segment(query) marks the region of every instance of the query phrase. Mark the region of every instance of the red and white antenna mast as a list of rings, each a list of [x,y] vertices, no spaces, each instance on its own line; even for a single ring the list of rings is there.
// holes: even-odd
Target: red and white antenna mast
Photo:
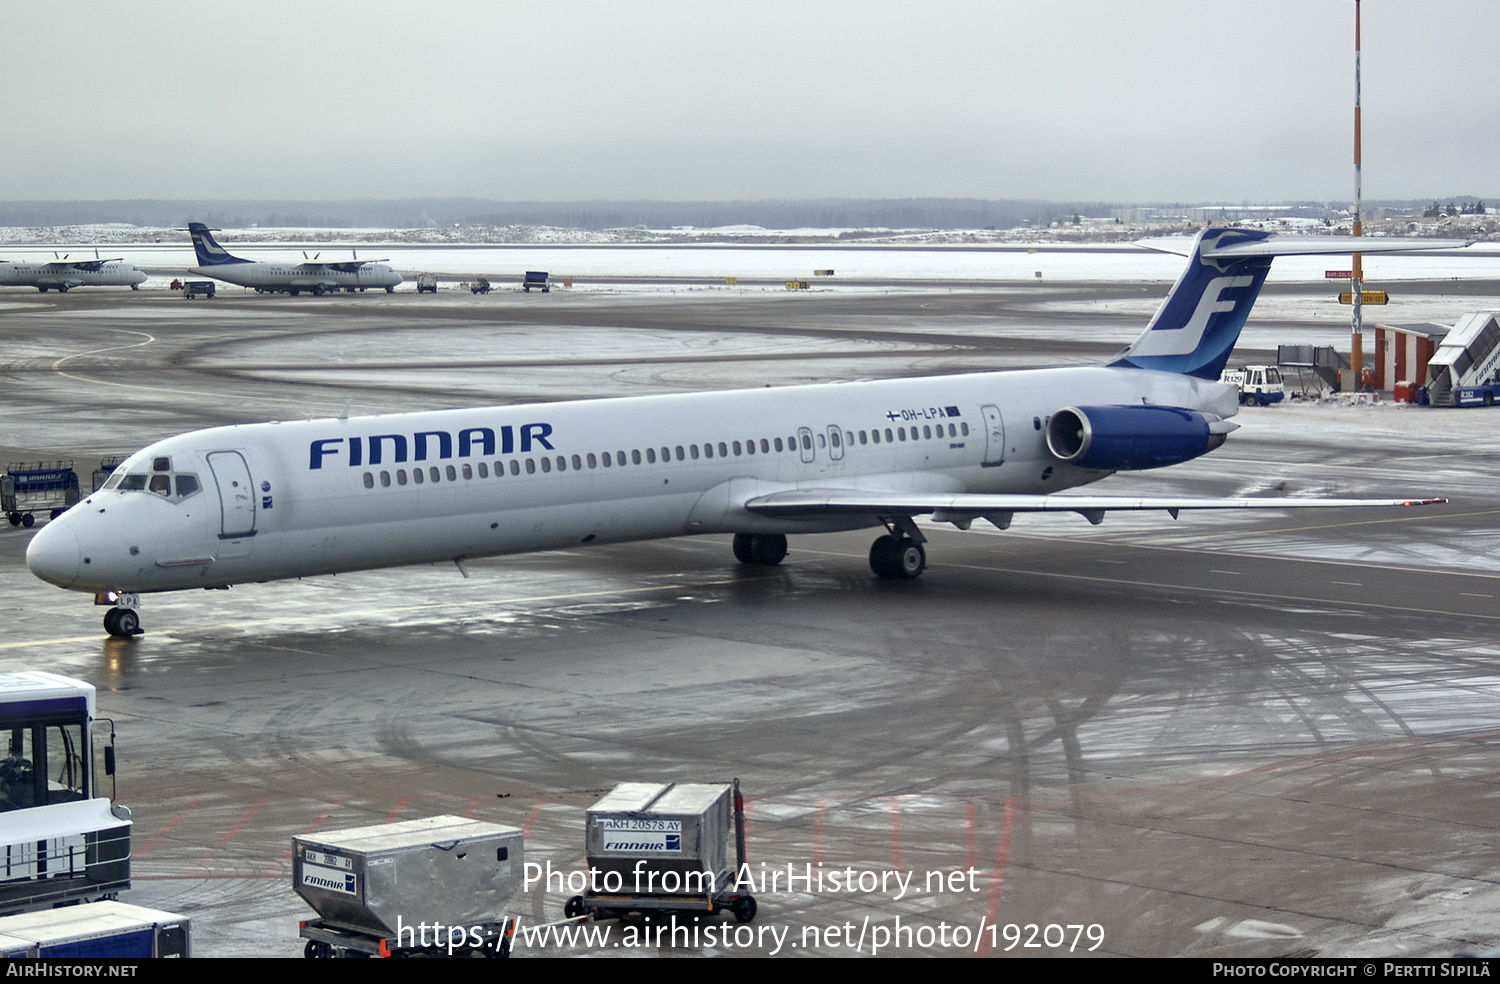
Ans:
[[[1361,0],[1355,0],[1355,33],[1354,37],[1355,61],[1354,154],[1354,191],[1352,236],[1362,237],[1361,164],[1360,26]],[[1351,297],[1352,307],[1351,369],[1358,389],[1363,366],[1362,331],[1362,255],[1356,251],[1352,257]]]

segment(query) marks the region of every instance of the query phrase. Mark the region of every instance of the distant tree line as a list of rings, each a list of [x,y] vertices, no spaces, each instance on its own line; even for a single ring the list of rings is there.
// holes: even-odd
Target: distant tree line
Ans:
[[[1431,218],[1438,218],[1446,216],[1469,215],[1473,214],[1482,215],[1487,214],[1487,208],[1482,200],[1477,200],[1473,202],[1463,202],[1456,205],[1451,201],[1445,206],[1441,206],[1437,201],[1433,201],[1424,211],[1424,217]]]

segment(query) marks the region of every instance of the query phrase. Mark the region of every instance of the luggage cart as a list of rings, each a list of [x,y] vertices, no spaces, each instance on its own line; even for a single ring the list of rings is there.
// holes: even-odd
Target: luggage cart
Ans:
[[[518,921],[498,914],[520,885],[524,871],[523,836],[521,829],[449,815],[293,837],[293,888],[320,916],[300,923],[299,936],[305,939],[305,958],[429,956],[509,956]]]
[[[12,526],[34,526],[36,512],[46,509],[50,511],[50,518],[54,518],[79,501],[80,494],[78,478],[71,460],[36,462],[17,462],[8,464],[6,474],[0,477],[0,508]]]
[[[697,784],[621,783],[586,812],[586,853],[593,883],[586,894],[570,897],[563,910],[566,917],[618,918],[634,914],[645,916],[676,912],[714,914],[728,909],[741,924],[753,920],[758,909],[754,896],[735,890],[736,876],[746,863],[743,802],[738,778],[731,784]]]

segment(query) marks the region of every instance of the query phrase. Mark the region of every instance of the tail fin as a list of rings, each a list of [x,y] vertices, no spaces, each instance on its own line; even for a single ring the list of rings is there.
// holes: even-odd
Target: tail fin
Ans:
[[[210,229],[202,223],[190,222],[188,228],[197,255],[198,265],[202,267],[249,262],[245,260],[231,255],[215,240]]]
[[[1461,249],[1473,241],[1377,237],[1287,237],[1256,230],[1209,228],[1200,233],[1187,266],[1145,331],[1112,365],[1173,372],[1218,380],[1265,280],[1273,257]]]
[[[1273,256],[1258,252],[1251,255],[1227,257],[1214,255],[1225,246],[1266,240],[1271,233],[1249,230],[1210,228],[1198,234],[1189,263],[1142,335],[1112,365],[1181,373],[1217,381],[1226,364],[1269,271]]]

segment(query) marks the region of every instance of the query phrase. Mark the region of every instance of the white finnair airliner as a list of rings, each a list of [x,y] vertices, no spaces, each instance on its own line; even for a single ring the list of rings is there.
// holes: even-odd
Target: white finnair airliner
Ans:
[[[261,292],[287,292],[294,296],[305,290],[317,296],[327,292],[365,290],[371,288],[382,288],[389,292],[402,282],[402,277],[383,261],[358,260],[355,250],[353,259],[321,261],[315,257],[298,262],[253,261],[233,256],[217,243],[208,226],[193,221],[188,227],[194,246],[199,265],[190,269],[192,273],[255,289]]]
[[[53,288],[61,293],[78,286],[127,286],[134,290],[147,279],[147,275],[136,267],[118,258],[101,259],[97,257],[87,260],[73,260],[65,256],[51,260],[25,261],[0,261],[0,285],[36,287],[41,293]]]
[[[706,533],[734,533],[734,555],[745,564],[775,565],[787,554],[787,535],[883,526],[870,551],[870,566],[881,578],[916,578],[927,563],[917,515],[967,528],[979,517],[1004,530],[1016,512],[1075,511],[1097,524],[1108,510],[1160,510],[1415,505],[1444,500],[1136,498],[1056,494],[1124,470],[1154,468],[1190,460],[1218,447],[1236,426],[1237,393],[1218,379],[1276,254],[1350,252],[1350,239],[1282,241],[1258,231],[1211,229],[1200,234],[1187,267],[1140,338],[1108,365],[439,411],[219,427],[161,440],[126,459],[102,489],[41,529],[29,545],[26,562],[38,577],[113,605],[103,622],[113,636],[137,634],[139,594],[439,561],[463,565],[467,558]],[[1359,243],[1364,252],[1456,244],[1374,239]]]

